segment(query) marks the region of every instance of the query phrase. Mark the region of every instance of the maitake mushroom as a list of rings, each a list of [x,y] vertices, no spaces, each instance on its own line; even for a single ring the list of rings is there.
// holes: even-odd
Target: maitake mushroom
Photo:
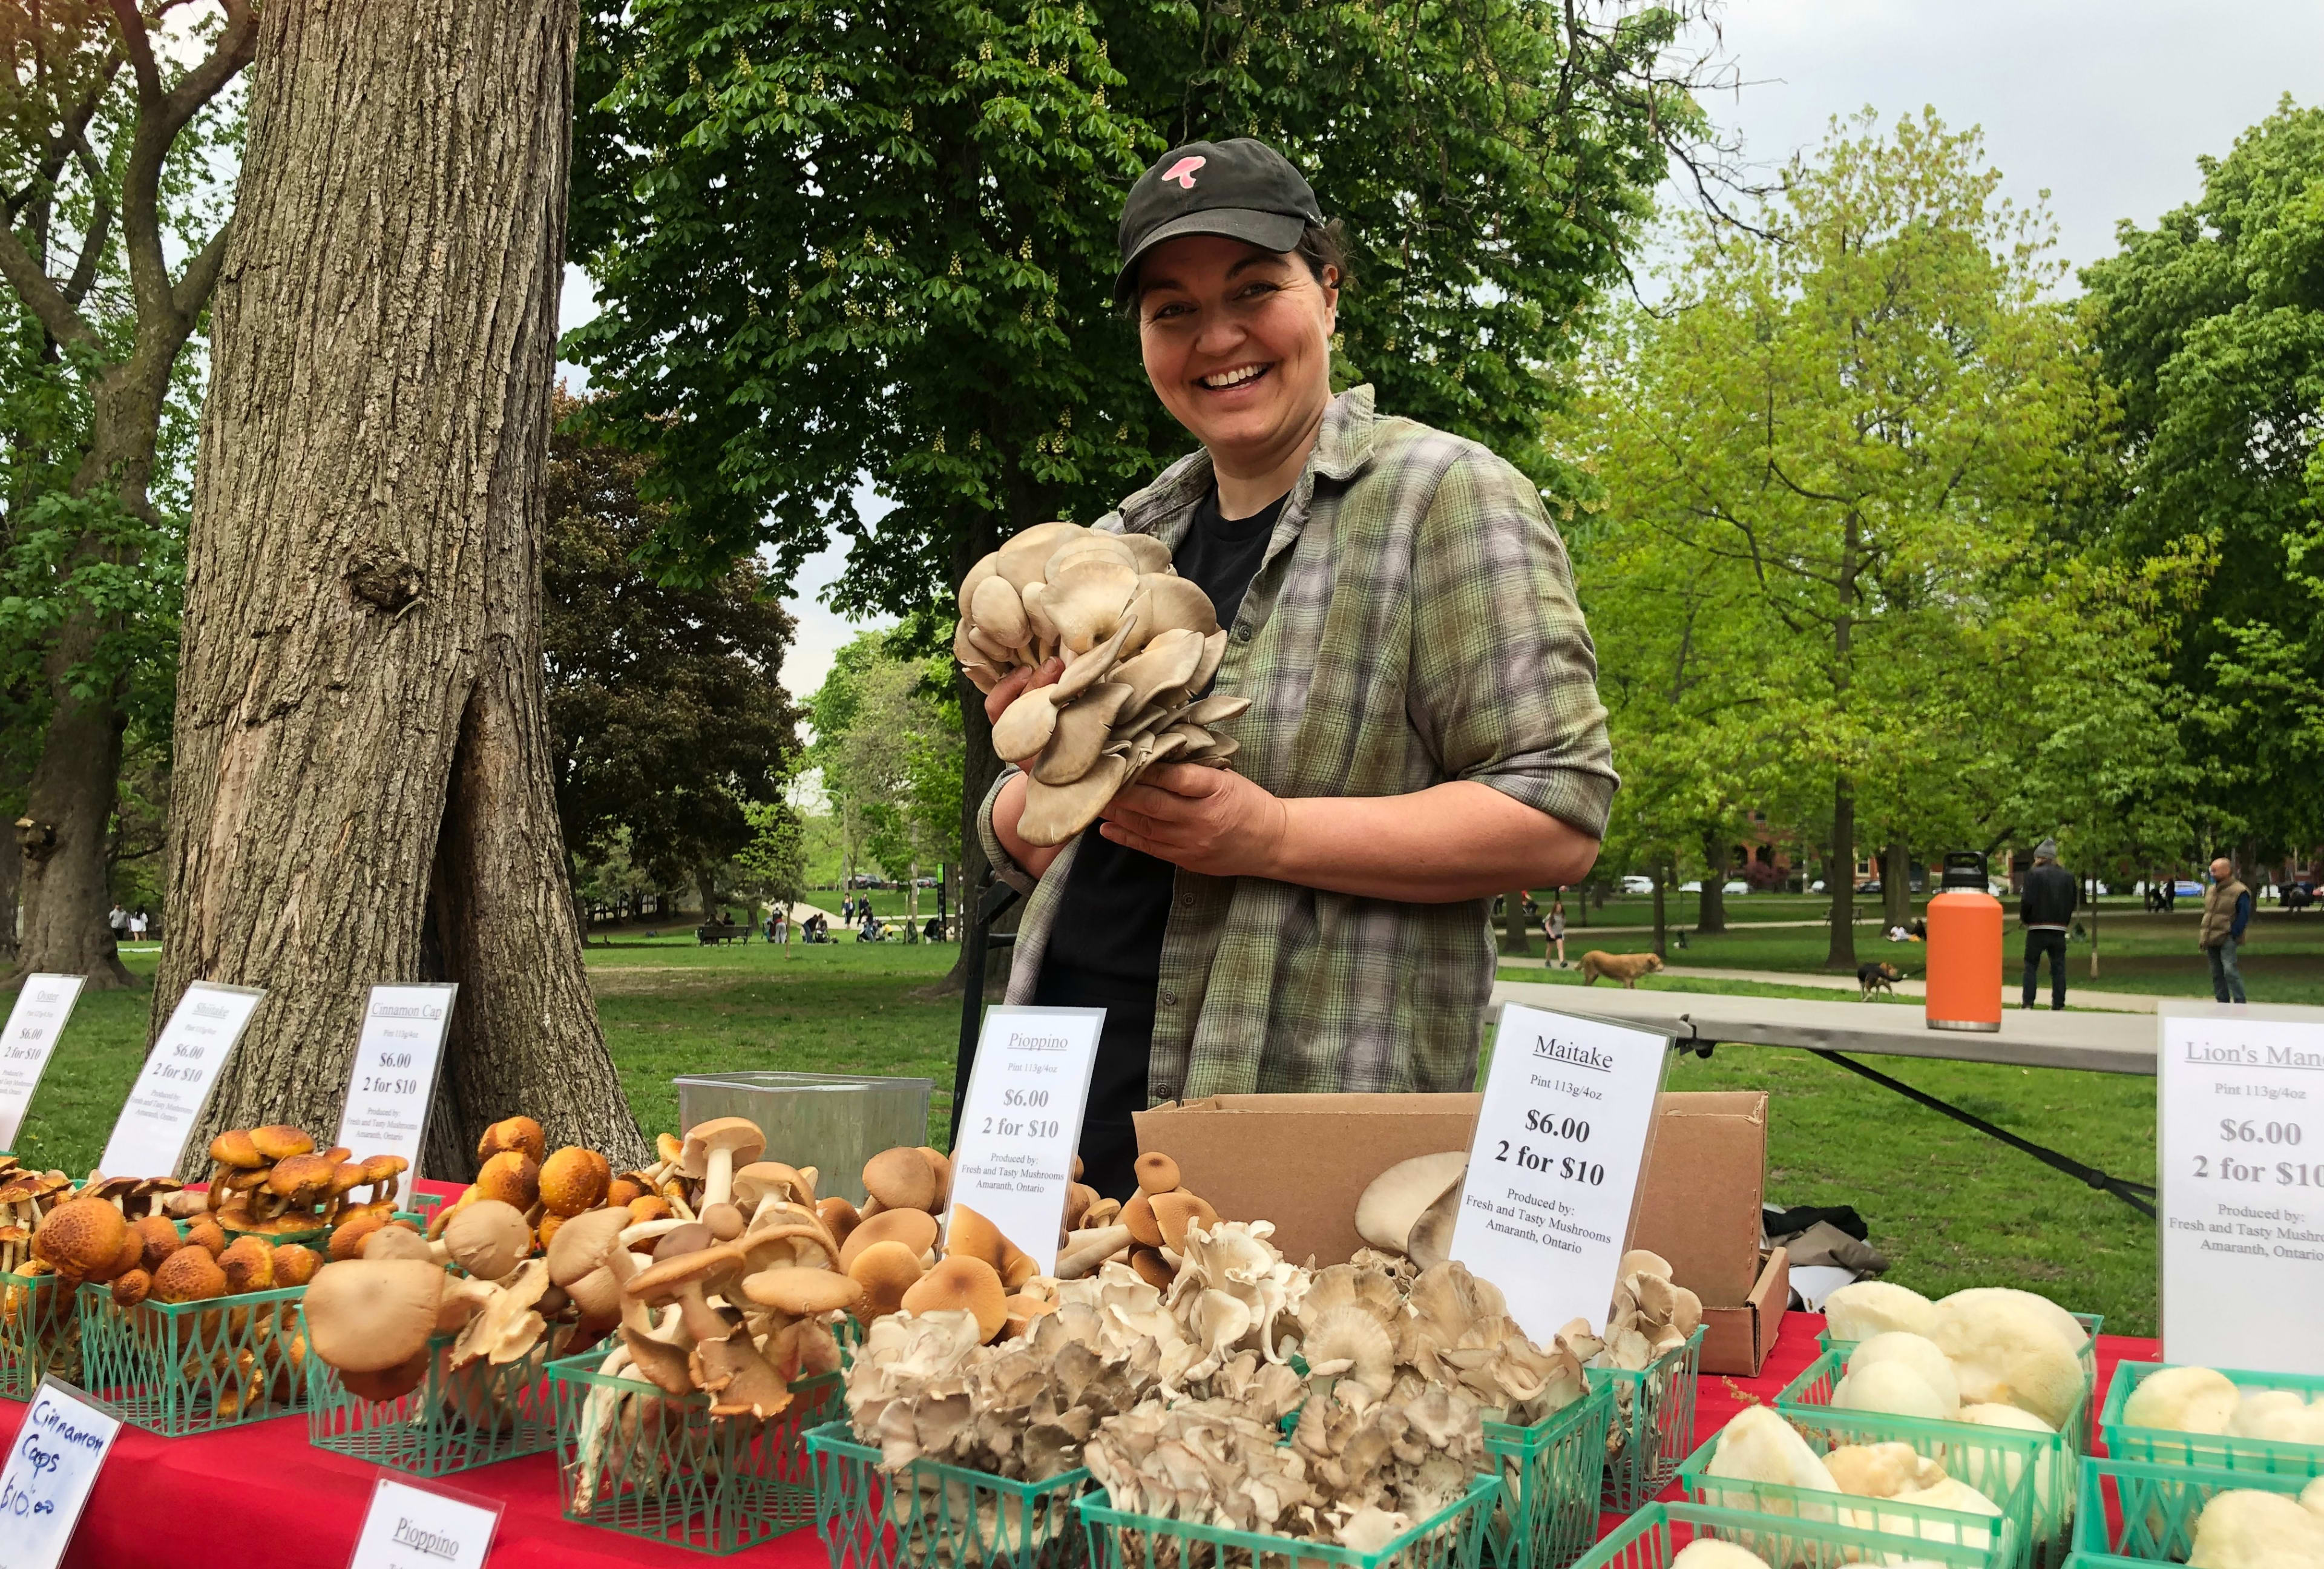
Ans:
[[[971,568],[961,587],[954,651],[970,679],[989,693],[1012,667],[1037,668],[1053,657],[1067,660],[1059,681],[1022,692],[993,724],[993,748],[1007,761],[1029,759],[1027,799],[1019,832],[1036,844],[1060,844],[1088,826],[1114,795],[1157,763],[1173,761],[1225,767],[1240,743],[1213,728],[1243,714],[1250,699],[1227,695],[1203,697],[1224,654],[1227,638],[1204,592],[1172,571],[1168,549],[1154,538],[1052,522],[1028,528]]]

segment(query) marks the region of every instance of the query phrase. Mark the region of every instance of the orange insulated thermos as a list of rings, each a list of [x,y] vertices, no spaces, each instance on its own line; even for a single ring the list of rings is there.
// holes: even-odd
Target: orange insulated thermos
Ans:
[[[1926,913],[1927,940],[1925,1021],[1931,1029],[1997,1032],[2001,1026],[2001,975],[2003,947],[2003,906],[1987,891],[1987,863],[1982,854],[1964,851],[1945,855],[1941,891],[1930,899]]]

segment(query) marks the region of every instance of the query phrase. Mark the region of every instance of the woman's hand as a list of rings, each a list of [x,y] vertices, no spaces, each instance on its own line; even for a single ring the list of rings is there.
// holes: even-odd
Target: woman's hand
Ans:
[[[1184,764],[1167,764],[1151,770],[1139,783],[1119,793],[1102,813],[1102,835],[1112,841],[1204,874],[1222,877],[1272,876],[1288,826],[1287,805],[1259,785],[1232,771]]]

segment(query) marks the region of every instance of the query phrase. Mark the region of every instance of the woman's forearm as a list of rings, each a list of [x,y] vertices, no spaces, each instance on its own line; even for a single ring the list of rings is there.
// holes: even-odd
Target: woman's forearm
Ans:
[[[1060,854],[1063,846],[1037,846],[1023,839],[1017,830],[1026,803],[1026,775],[1019,773],[1010,776],[993,799],[991,820],[995,835],[1012,860],[1028,875],[1038,880]]]
[[[1600,841],[1483,783],[1456,780],[1402,797],[1285,798],[1280,826],[1263,874],[1283,881],[1365,897],[1437,903],[1483,898],[1516,888],[1566,887],[1579,882],[1595,863]]]

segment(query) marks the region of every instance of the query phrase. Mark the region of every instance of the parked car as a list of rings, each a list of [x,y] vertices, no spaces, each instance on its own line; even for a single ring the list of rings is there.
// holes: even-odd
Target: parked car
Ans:
[[[1858,893],[1869,894],[1877,894],[1884,891],[1883,881],[1878,878],[1872,878],[1859,881],[1855,889]]]
[[[1647,894],[1652,892],[1654,885],[1652,880],[1646,876],[1634,874],[1621,878],[1620,888],[1625,894]]]
[[[1729,896],[1746,895],[1752,891],[1750,882],[1740,881],[1729,881],[1722,885],[1722,893]]]

